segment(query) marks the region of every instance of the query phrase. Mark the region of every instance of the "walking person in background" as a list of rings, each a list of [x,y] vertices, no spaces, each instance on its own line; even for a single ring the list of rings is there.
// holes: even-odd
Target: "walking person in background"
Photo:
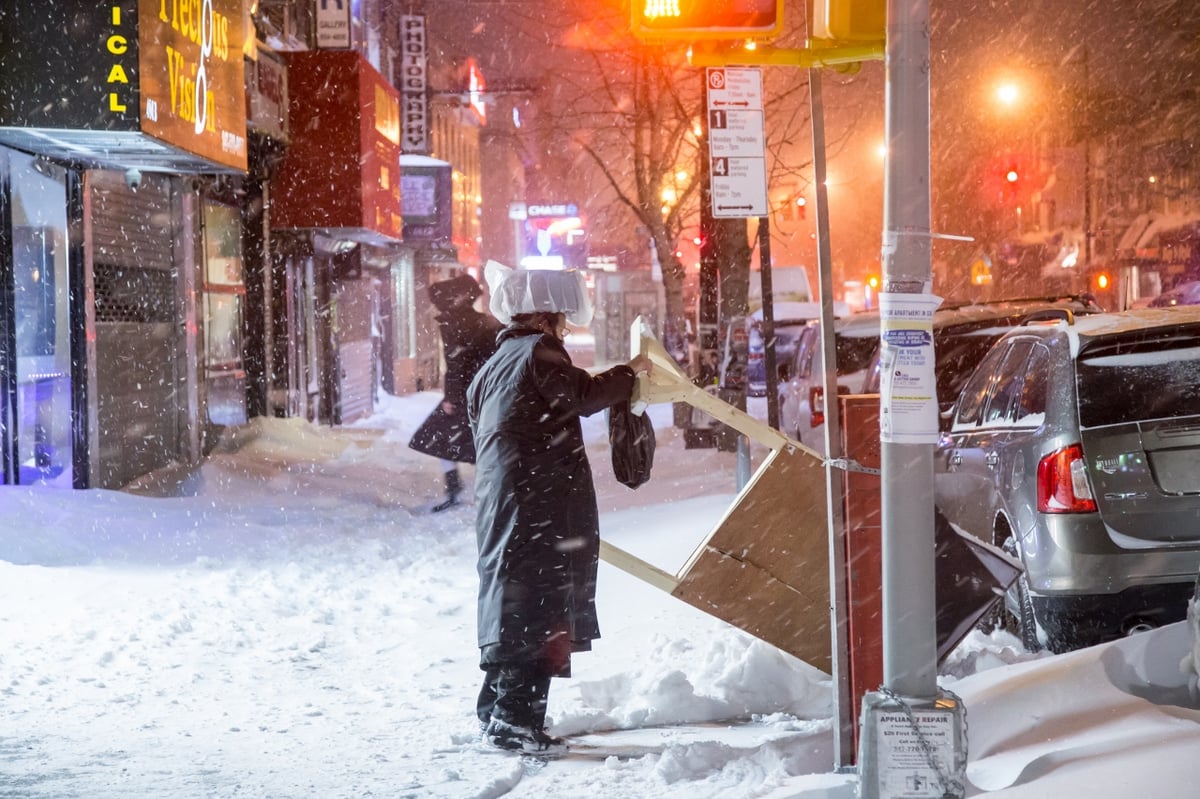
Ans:
[[[496,354],[480,369],[468,392],[468,410],[478,450],[476,483],[479,590],[478,636],[484,680],[477,702],[477,714],[487,742],[502,749],[535,753],[556,753],[566,748],[560,740],[544,732],[550,678],[570,676],[571,652],[588,650],[600,634],[594,604],[600,540],[596,497],[579,419],[629,399],[639,371],[650,372],[650,361],[644,355],[594,376],[574,366],[563,344],[567,321],[580,326],[590,323],[591,308],[582,274],[576,271],[514,270],[490,261],[486,268],[493,314],[505,325]]]
[[[477,371],[496,349],[496,336],[502,326],[494,319],[472,307],[483,291],[470,275],[463,275],[452,279],[432,284],[429,289],[430,300],[437,311],[437,319],[446,365],[442,401],[415,432],[409,445],[414,450],[440,458],[443,467],[446,498],[432,508],[432,512],[442,512],[458,504],[463,485],[457,463],[474,463],[476,456],[474,441],[466,413],[467,388]]]

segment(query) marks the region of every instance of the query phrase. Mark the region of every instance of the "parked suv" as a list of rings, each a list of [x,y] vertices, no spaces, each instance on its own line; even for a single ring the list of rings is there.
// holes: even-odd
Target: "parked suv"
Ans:
[[[1006,300],[983,303],[944,305],[935,312],[932,320],[934,341],[936,389],[942,430],[948,428],[952,407],[968,377],[997,340],[1014,326],[1040,319],[1072,319],[1076,316],[1103,312],[1101,308],[1090,295],[1066,295]],[[871,360],[861,392],[865,394],[879,393],[881,384],[880,355],[878,349]]]
[[[948,426],[949,412],[964,382],[989,349],[1004,333],[1022,322],[1042,318],[1058,319],[1103,312],[1091,295],[1053,295],[1043,297],[1003,300],[984,303],[948,304],[935,311],[933,318],[936,388],[943,426]],[[824,452],[824,429],[823,364],[818,323],[812,323],[798,338],[794,357],[785,369],[786,377],[780,384],[781,431],[819,452]],[[838,392],[871,394],[879,391],[880,322],[878,313],[863,313],[835,321],[835,344],[838,354]]]
[[[1017,555],[1026,569],[1005,603],[1027,648],[1065,651],[1183,618],[1200,564],[1200,306],[1183,306],[1076,317],[1074,321],[1036,322],[1011,330],[992,347],[963,387],[935,456],[936,502],[945,516],[962,530]]]

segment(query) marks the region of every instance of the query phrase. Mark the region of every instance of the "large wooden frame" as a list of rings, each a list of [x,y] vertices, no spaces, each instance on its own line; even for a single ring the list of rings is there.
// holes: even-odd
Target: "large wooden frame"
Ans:
[[[654,367],[650,375],[640,375],[632,400],[633,411],[641,413],[650,404],[686,401],[772,450],[717,524],[677,573],[668,573],[602,540],[600,557],[610,564],[825,671],[831,672],[828,522],[824,458],[812,450],[696,386],[644,326],[640,318],[633,324],[631,336],[632,353],[648,355]]]

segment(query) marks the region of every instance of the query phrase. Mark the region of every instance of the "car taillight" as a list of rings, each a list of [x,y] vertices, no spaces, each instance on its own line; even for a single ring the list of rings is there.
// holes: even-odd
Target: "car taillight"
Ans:
[[[1048,455],[1040,460],[1037,472],[1037,499],[1038,511],[1046,513],[1073,513],[1094,512],[1097,507],[1087,480],[1085,463],[1081,446],[1075,443]]]
[[[810,387],[810,426],[814,428],[824,423],[825,419],[824,406],[823,387]]]

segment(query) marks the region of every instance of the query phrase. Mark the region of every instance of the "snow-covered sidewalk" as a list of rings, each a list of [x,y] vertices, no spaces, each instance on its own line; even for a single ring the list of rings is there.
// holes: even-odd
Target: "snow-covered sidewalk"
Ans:
[[[330,430],[295,420],[261,419],[229,440],[186,482],[145,480],[138,493],[0,487],[0,797],[101,799],[433,797],[687,797],[854,797],[855,775],[832,773],[829,677],[603,563],[598,601],[603,637],[551,691],[552,732],[575,736],[580,752],[539,768],[480,746],[472,710],[480,677],[475,646],[473,505],[434,515],[422,511],[439,493],[439,464],[408,449],[406,440],[440,396],[386,398],[380,414],[350,428]],[[1200,776],[1200,720],[1178,667],[1189,641],[1183,624],[1113,644],[1057,658],[1028,656],[1010,637],[972,635],[948,665],[945,680],[968,704],[972,795],[1128,797],[1189,795]],[[670,570],[678,567],[726,507],[734,492],[735,455],[684,448],[665,407],[654,409],[659,444],[652,483],[632,492],[612,480],[602,418],[585,421],[606,539]]]

